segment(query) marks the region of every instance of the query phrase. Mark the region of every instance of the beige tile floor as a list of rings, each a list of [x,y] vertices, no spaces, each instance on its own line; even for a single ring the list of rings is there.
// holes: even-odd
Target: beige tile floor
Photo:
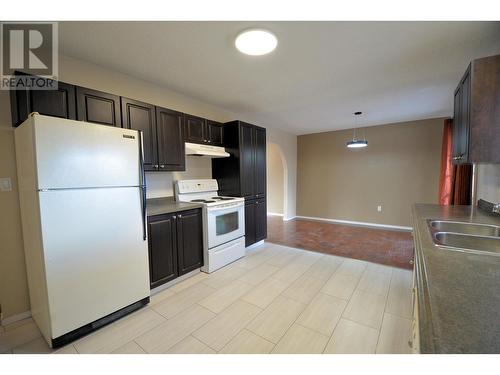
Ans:
[[[357,260],[317,253],[266,243],[248,252],[246,257],[210,275],[200,273],[153,296],[148,306],[65,347],[54,352],[71,354],[84,353],[198,353],[202,354],[227,353],[409,353],[408,341],[410,328],[411,306],[411,271],[404,270]],[[0,353],[52,353],[33,321],[29,319],[0,328]]]

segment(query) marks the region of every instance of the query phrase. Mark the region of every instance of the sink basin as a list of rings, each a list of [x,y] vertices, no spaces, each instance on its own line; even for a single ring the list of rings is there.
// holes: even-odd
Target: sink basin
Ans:
[[[435,232],[433,235],[433,240],[436,245],[443,246],[451,250],[468,252],[500,256],[500,237],[477,236],[475,235],[464,234],[445,232]]]
[[[484,224],[479,224],[463,222],[454,221],[434,220],[430,220],[429,225],[434,231],[445,232],[451,232],[455,233],[482,236],[500,237],[500,228],[499,226]]]

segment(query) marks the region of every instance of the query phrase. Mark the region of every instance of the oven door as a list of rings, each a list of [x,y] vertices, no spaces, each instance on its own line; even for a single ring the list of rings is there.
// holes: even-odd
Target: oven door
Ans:
[[[223,206],[211,207],[207,207],[207,229],[208,245],[209,249],[230,241],[241,237],[245,235],[244,212],[244,202],[239,202],[237,203],[229,203]]]

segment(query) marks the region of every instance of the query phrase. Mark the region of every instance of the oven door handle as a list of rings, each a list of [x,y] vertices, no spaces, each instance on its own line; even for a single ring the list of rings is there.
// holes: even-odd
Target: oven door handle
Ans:
[[[207,207],[207,211],[210,213],[218,212],[219,211],[223,212],[224,211],[233,209],[237,209],[241,207],[244,207],[244,202],[240,202],[230,206],[218,207],[217,206]]]

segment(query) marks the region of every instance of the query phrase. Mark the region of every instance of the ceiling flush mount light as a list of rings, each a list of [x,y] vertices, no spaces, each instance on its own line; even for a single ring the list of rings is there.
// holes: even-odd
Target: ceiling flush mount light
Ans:
[[[358,120],[357,122],[358,117],[363,113],[358,111],[354,113],[355,117],[355,123],[356,127],[354,128],[353,135],[353,139],[349,141],[346,143],[348,148],[362,148],[367,147],[368,143],[365,136],[364,135],[363,140],[361,140],[357,139],[356,133],[356,129],[358,125]]]
[[[255,56],[264,55],[269,53],[273,51],[276,47],[278,43],[276,36],[272,32],[262,29],[251,29],[242,32],[236,37],[235,44],[236,48],[241,52],[245,54]]]

